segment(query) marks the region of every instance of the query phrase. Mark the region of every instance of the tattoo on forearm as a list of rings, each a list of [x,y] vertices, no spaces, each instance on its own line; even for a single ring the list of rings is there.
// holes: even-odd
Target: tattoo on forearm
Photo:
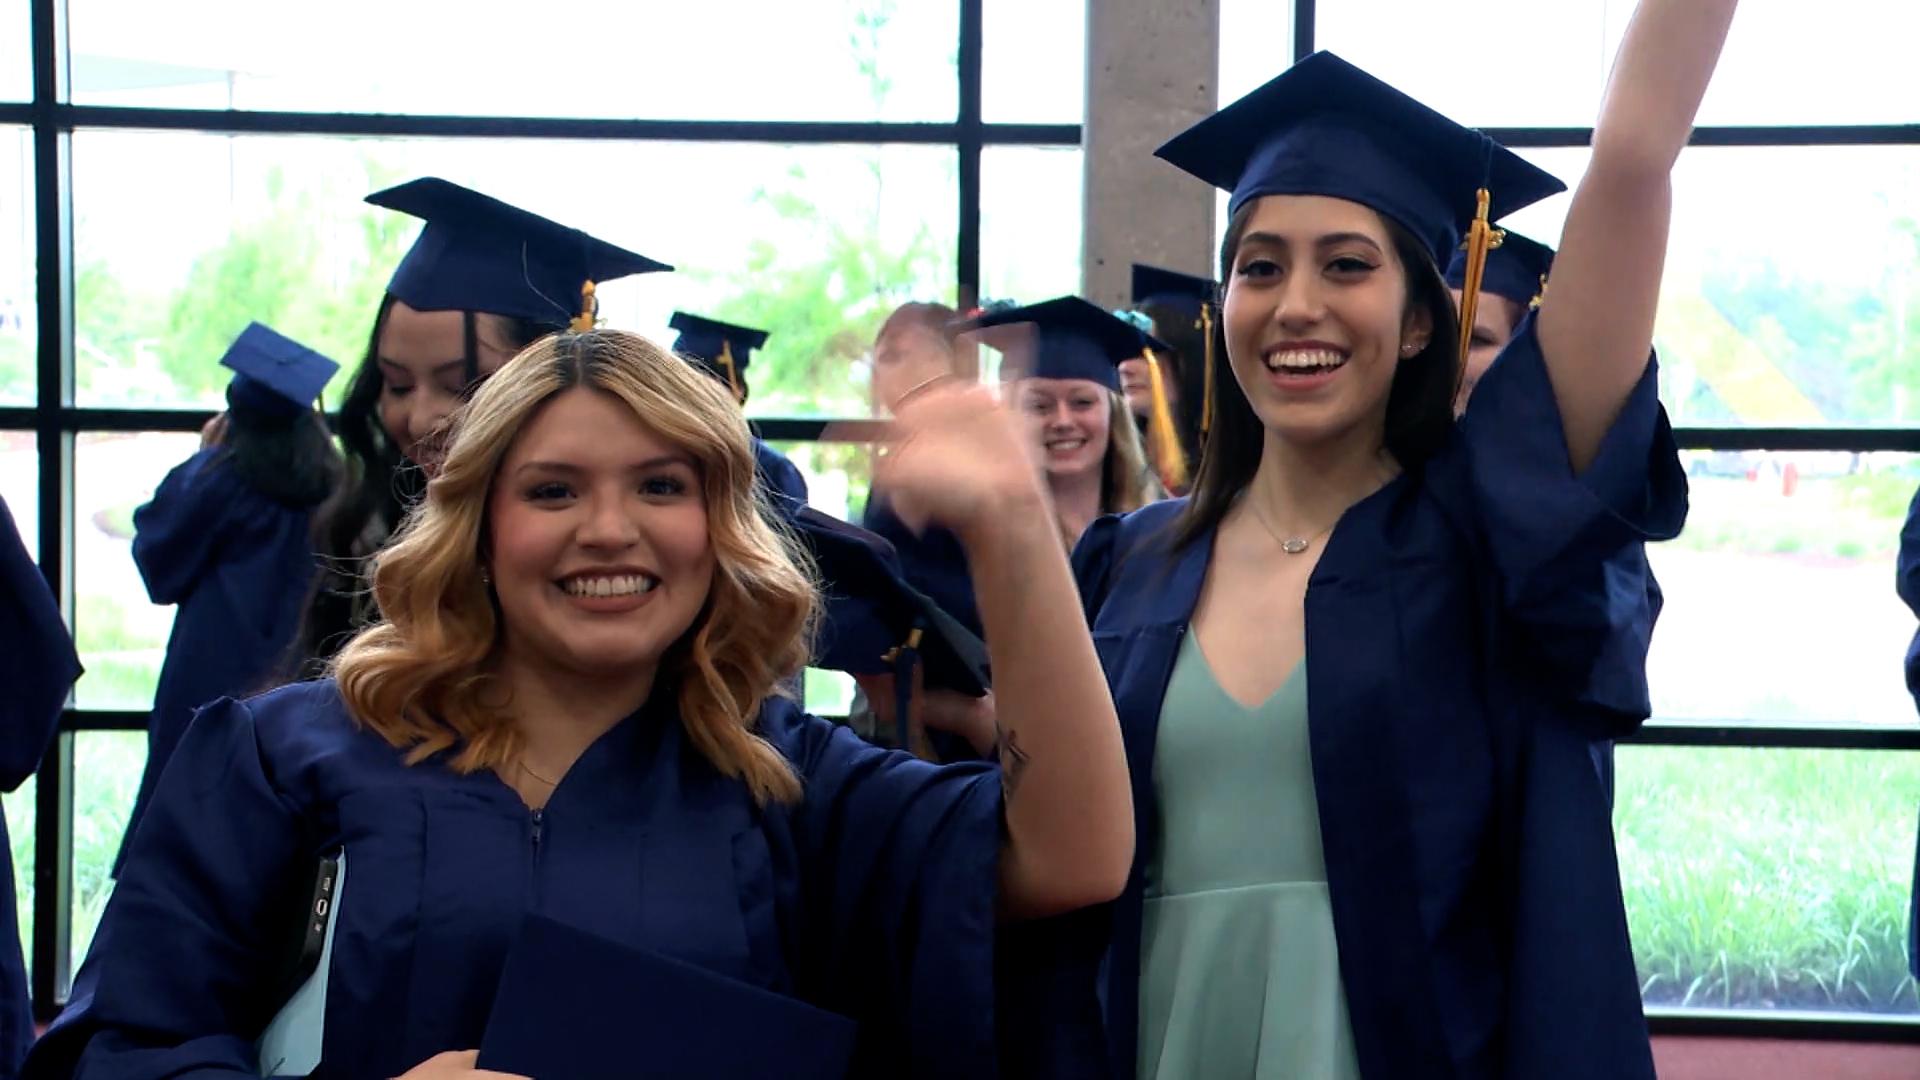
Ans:
[[[1000,761],[1003,773],[1003,787],[1004,797],[1009,800],[1013,797],[1019,785],[1030,759],[1028,753],[1020,748],[1017,741],[1017,732],[1010,730],[1002,730],[999,741],[1000,751]]]

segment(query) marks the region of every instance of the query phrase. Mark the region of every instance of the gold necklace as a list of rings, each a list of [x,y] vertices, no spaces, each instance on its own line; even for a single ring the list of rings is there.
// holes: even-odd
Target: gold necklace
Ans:
[[[534,779],[552,788],[557,788],[557,781],[546,777],[535,771],[526,762],[522,757],[518,762],[519,768]]]

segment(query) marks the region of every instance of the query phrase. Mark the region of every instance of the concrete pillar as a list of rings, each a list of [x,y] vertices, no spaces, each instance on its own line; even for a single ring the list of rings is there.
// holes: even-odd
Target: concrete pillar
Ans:
[[[1218,0],[1087,0],[1087,92],[1084,129],[1083,240],[1083,295],[1102,306],[1115,307],[1128,303],[1131,265],[1137,261],[1213,278],[1215,195],[1213,189],[1151,156],[1163,141],[1216,110],[1220,11]]]

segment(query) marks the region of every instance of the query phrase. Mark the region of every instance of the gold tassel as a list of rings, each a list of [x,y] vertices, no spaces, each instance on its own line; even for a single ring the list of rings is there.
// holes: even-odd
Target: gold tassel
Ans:
[[[1467,253],[1460,309],[1459,356],[1463,362],[1470,349],[1488,251],[1501,246],[1505,233],[1491,227],[1488,221],[1490,194],[1486,188],[1480,188],[1477,193],[1476,213],[1463,246]]]
[[[1211,428],[1215,401],[1215,366],[1214,317],[1211,303],[1202,302],[1201,306],[1200,327],[1203,338],[1203,398],[1200,425],[1201,444],[1203,449]]]
[[[723,339],[719,356],[716,361],[724,373],[729,387],[737,402],[743,399],[736,363],[731,351],[730,342]]]
[[[581,286],[582,304],[580,313],[571,320],[570,330],[575,333],[588,333],[594,329],[597,313],[596,287],[594,281],[588,280]]]
[[[1530,311],[1537,311],[1542,305],[1546,295],[1548,284],[1548,275],[1544,273],[1539,276],[1539,288],[1537,292],[1531,299],[1528,306]]]
[[[1184,491],[1188,484],[1188,463],[1173,420],[1163,366],[1151,348],[1142,348],[1142,354],[1148,365],[1151,399],[1151,410],[1148,426],[1149,440],[1162,484],[1169,492]]]

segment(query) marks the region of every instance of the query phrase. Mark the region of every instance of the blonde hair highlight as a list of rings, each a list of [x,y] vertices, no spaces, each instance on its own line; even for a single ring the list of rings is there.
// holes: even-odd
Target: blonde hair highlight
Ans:
[[[501,639],[498,612],[482,570],[490,492],[510,445],[543,405],[577,387],[612,396],[628,406],[646,427],[691,456],[699,467],[715,567],[708,603],[662,659],[657,679],[676,687],[679,719],[693,745],[720,773],[745,783],[759,804],[797,800],[801,784],[784,756],[755,731],[761,707],[781,681],[802,668],[819,598],[809,563],[790,534],[775,525],[757,485],[749,431],[739,407],[718,382],[637,334],[597,330],[553,335],[535,342],[492,376],[458,415],[444,467],[390,544],[375,557],[371,588],[382,619],[359,633],[338,655],[331,669],[351,713],[415,762],[451,750],[450,767],[465,774],[515,761],[522,743],[509,696],[493,672]]]

